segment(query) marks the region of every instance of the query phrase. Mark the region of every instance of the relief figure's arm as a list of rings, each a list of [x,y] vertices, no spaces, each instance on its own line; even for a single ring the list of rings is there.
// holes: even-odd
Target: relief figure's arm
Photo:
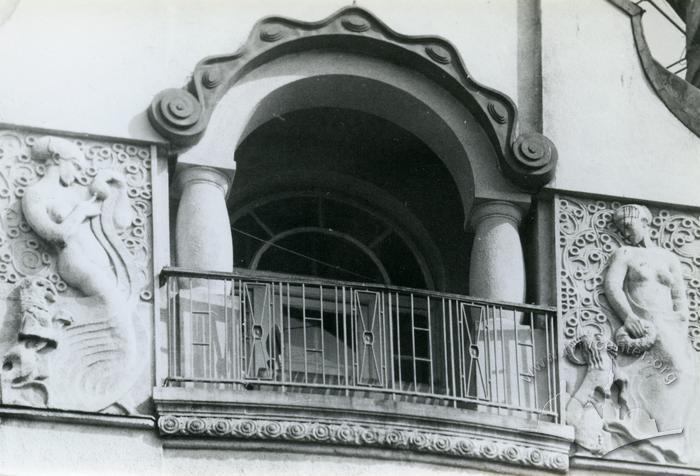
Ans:
[[[644,329],[639,318],[634,312],[629,304],[627,295],[624,290],[624,283],[627,273],[629,265],[629,260],[628,251],[623,248],[619,248],[611,257],[604,283],[605,293],[608,301],[616,313],[622,320],[626,328],[633,337],[642,337],[645,333]]]

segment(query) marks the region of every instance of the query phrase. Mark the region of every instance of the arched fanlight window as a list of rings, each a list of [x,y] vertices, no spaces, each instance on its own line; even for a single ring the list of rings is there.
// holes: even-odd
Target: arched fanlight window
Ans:
[[[425,288],[431,281],[425,260],[414,243],[401,229],[373,210],[347,197],[338,196],[329,191],[307,190],[272,195],[239,208],[230,218],[234,235],[236,266],[250,269],[341,280],[400,285]]]

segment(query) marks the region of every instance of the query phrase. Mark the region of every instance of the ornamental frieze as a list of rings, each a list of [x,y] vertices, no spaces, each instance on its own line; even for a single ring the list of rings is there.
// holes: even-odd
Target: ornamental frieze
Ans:
[[[575,427],[577,452],[588,455],[678,464],[687,463],[691,444],[689,418],[696,381],[696,351],[700,350],[700,330],[698,319],[700,304],[700,217],[686,211],[651,208],[640,204],[567,197],[557,197],[559,275],[559,298],[562,311],[565,358],[561,367],[567,381],[566,422]]]
[[[568,469],[569,461],[567,452],[559,452],[507,441],[437,432],[375,424],[356,424],[352,422],[288,420],[219,416],[210,416],[167,414],[159,418],[158,425],[161,435],[169,437],[192,437],[301,442],[359,447],[371,447],[413,451],[461,458],[480,459],[563,472]]]
[[[3,298],[2,320],[0,389],[2,404],[124,414],[135,413],[134,386],[145,370],[144,350],[149,348],[146,327],[152,312],[151,237],[151,151],[149,147],[38,135],[13,131],[0,131],[0,292]]]

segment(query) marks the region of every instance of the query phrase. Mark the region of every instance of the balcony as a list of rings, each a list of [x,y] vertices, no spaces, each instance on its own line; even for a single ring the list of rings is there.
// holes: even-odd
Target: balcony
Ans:
[[[555,308],[509,304],[431,291],[240,271],[233,273],[205,273],[167,267],[160,275],[167,303],[167,373],[154,393],[161,433],[172,438],[211,437],[239,440],[327,443],[343,447],[363,446],[491,460],[566,470],[570,428],[561,425]]]

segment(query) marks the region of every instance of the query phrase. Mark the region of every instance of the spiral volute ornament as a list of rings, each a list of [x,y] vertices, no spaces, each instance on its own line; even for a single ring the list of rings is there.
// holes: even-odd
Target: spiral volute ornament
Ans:
[[[206,430],[207,426],[205,420],[201,418],[190,419],[187,423],[186,427],[188,432],[192,435],[196,435],[203,434]]]
[[[196,97],[186,90],[182,89],[166,89],[157,95],[152,102],[149,111],[149,118],[151,123],[157,131],[175,143],[184,143],[192,135],[192,131],[202,118],[202,106]]]
[[[181,429],[178,419],[174,416],[167,415],[169,416],[161,417],[158,421],[158,426],[161,432],[166,435],[170,435],[178,433]]]
[[[367,32],[370,28],[370,24],[363,18],[359,16],[355,15],[349,15],[341,20],[341,24],[348,30],[357,33]]]
[[[510,172],[513,179],[523,185],[531,187],[541,186],[550,181],[553,176],[558,156],[556,148],[552,142],[546,137],[541,134],[535,133],[526,133],[517,137],[512,146],[512,159]]]

